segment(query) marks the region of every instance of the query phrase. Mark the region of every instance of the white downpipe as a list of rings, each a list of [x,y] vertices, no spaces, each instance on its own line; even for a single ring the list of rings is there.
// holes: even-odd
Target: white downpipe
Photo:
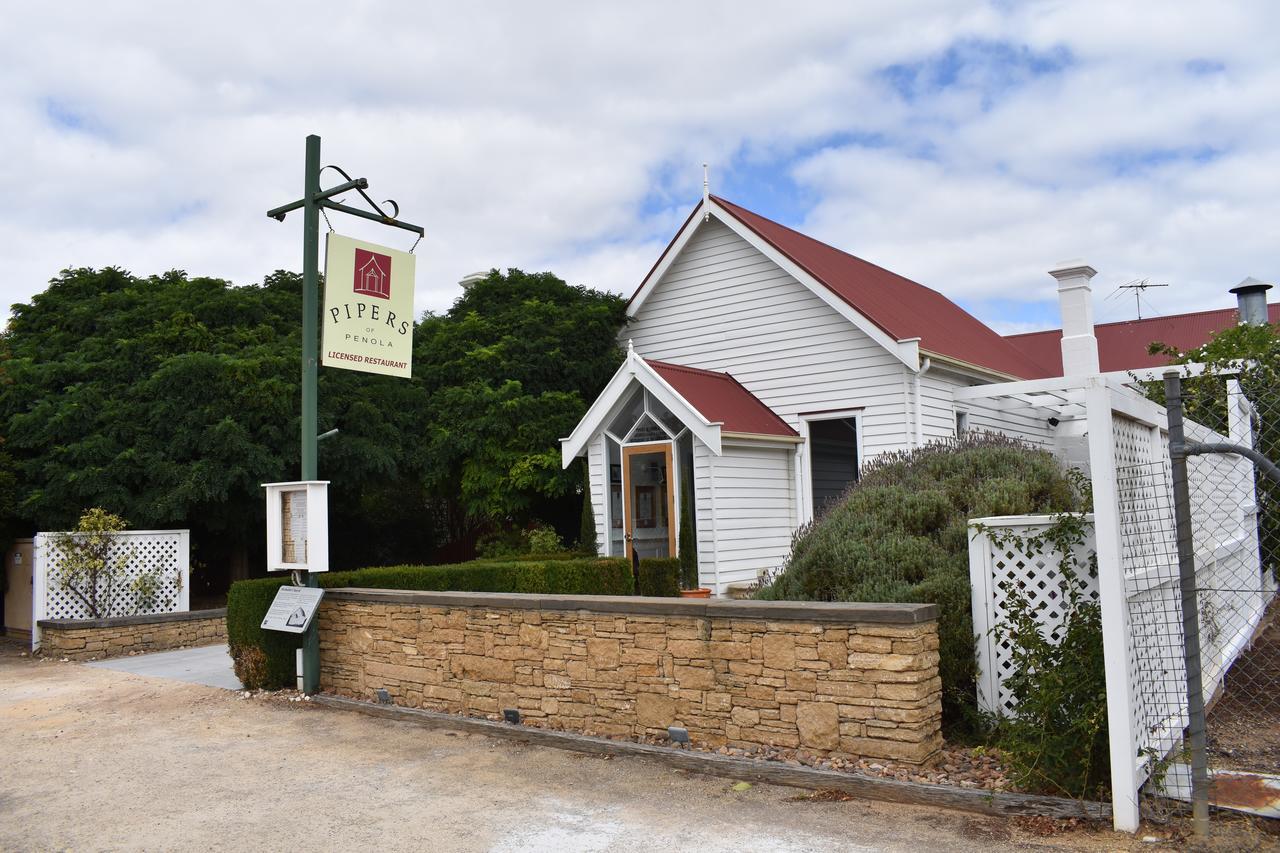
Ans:
[[[931,358],[925,357],[919,370],[913,376],[914,389],[915,421],[915,444],[917,448],[922,447],[924,442],[922,396],[921,378],[932,368]]]

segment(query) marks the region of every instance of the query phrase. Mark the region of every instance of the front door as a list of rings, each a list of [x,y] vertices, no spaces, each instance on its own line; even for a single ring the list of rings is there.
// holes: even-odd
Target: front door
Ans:
[[[623,461],[625,504],[625,525],[626,537],[631,549],[641,558],[672,557],[676,552],[676,543],[672,448],[670,441],[622,447]]]

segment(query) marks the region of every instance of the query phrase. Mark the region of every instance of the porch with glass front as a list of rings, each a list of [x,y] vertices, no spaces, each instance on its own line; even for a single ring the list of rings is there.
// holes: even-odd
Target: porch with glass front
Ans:
[[[565,468],[581,456],[586,457],[598,538],[597,547],[601,555],[645,558],[678,556],[681,518],[686,517],[695,546],[701,584],[722,593],[726,586],[779,560],[778,542],[787,543],[797,521],[792,478],[793,455],[801,440],[798,434],[727,374],[646,360],[630,350],[626,360],[569,438],[561,440]],[[756,547],[762,530],[771,540],[765,548]],[[777,494],[788,497],[779,505]]]

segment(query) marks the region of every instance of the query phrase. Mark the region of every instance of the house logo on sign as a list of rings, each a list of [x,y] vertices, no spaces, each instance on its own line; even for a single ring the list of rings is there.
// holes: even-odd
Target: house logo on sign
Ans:
[[[391,264],[392,260],[390,256],[355,247],[354,254],[354,292],[383,299],[390,299]]]

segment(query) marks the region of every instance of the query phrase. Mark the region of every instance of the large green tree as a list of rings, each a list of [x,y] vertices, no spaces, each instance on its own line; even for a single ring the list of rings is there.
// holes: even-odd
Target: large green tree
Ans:
[[[427,396],[428,426],[418,454],[427,489],[442,500],[452,535],[462,540],[484,526],[540,519],[556,523],[568,540],[577,533],[578,499],[583,479],[579,469],[562,469],[558,438],[567,436],[622,360],[615,335],[625,320],[625,301],[616,295],[569,285],[550,273],[530,274],[511,268],[505,273],[494,270],[470,287],[445,314],[426,314],[418,325],[415,342],[415,376],[420,378]]]

